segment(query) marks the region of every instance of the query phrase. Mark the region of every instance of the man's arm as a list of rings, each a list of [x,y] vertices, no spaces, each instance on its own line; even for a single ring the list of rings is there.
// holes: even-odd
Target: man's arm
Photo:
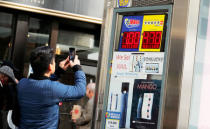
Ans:
[[[55,72],[55,73],[50,76],[50,80],[55,81],[56,81],[60,78],[61,74],[64,74],[65,72],[66,71],[61,68],[62,67],[58,67]]]
[[[68,101],[72,99],[78,99],[84,96],[86,92],[86,78],[84,72],[80,70],[79,70],[75,72],[75,85],[66,85],[56,81],[52,81],[52,84],[50,84],[53,91],[53,95],[54,97],[59,99],[59,101]]]
[[[66,59],[66,63],[63,63],[63,67],[67,69],[69,65],[75,73],[75,84],[73,86],[69,85],[67,85],[60,83],[56,81],[51,81],[50,87],[52,88],[53,92],[54,99],[59,99],[59,101],[68,101],[72,99],[78,99],[84,96],[86,92],[86,78],[84,73],[81,68],[80,63],[79,59],[78,61],[78,57],[76,54],[74,61],[68,61],[68,59]]]
[[[50,80],[55,81],[57,81],[60,77],[62,73],[63,75],[69,66],[68,61],[69,63],[69,57],[67,57],[67,58],[59,63],[59,67],[55,70],[55,73],[50,76]]]

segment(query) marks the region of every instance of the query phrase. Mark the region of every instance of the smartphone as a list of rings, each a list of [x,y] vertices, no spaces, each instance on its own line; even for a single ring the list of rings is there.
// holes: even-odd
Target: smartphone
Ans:
[[[69,48],[69,60],[70,60],[74,61],[76,53],[76,52],[75,48]]]

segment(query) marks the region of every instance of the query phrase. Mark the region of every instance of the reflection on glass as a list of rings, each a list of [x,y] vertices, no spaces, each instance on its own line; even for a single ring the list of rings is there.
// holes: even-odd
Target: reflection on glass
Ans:
[[[36,18],[30,18],[29,21],[28,33],[27,37],[27,41],[25,54],[24,69],[24,76],[28,76],[31,71],[31,69],[29,63],[30,54],[32,50],[39,46],[47,46],[49,45],[49,41],[51,24],[50,23],[52,22],[48,22],[48,21]]]
[[[79,55],[80,59],[90,60],[94,60],[96,61],[98,60],[99,42],[99,36],[95,34],[97,32],[93,32],[96,30],[88,31],[85,29],[76,29],[67,25],[60,25],[59,27],[58,42],[57,40],[56,53],[58,55],[67,55],[68,53],[69,47],[73,47],[76,48],[77,55]]]
[[[0,61],[5,60],[7,60],[11,57],[9,57],[10,55],[8,54],[11,54],[12,44],[11,40],[12,24],[12,19],[13,15],[12,14],[0,12],[0,47],[1,45],[0,50]]]
[[[60,60],[64,59],[68,56],[70,47],[76,49],[76,53],[79,57],[80,63],[82,66],[82,68],[85,73],[87,82],[89,82],[89,80],[93,80],[94,83],[96,78],[98,56],[99,46],[100,30],[92,25],[86,23],[76,22],[72,23],[72,21],[68,21],[66,22],[59,22],[59,27],[58,36],[56,44],[56,63]],[[75,126],[71,123],[69,123],[69,120],[66,120],[66,116],[62,114],[69,114],[69,111],[71,111],[72,103],[63,103],[62,107],[60,107],[60,120],[59,129],[64,128],[72,128],[68,126]],[[74,79],[70,77],[72,77],[74,73],[70,69],[58,80],[67,84],[72,84],[74,83]],[[74,105],[82,105],[86,104],[87,99],[86,97],[82,99],[80,100],[82,101],[76,101],[75,100]]]
[[[193,85],[191,104],[190,115],[189,125],[189,129],[210,129],[209,117],[210,113],[210,106],[209,102],[210,94],[209,96],[210,86],[209,88],[210,81],[209,79],[210,75],[210,66],[209,68],[210,60],[210,51],[209,53],[210,45],[209,43],[210,39],[210,9],[209,0],[201,0],[200,8],[199,21],[198,28],[198,32],[196,48],[195,62],[194,66]]]

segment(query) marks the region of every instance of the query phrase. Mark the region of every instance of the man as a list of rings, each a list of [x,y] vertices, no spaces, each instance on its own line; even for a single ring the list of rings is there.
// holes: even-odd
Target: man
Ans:
[[[19,129],[58,129],[59,111],[59,102],[64,101],[68,101],[72,99],[77,99],[82,97],[85,95],[86,85],[86,80],[84,72],[81,69],[80,62],[77,55],[74,60],[70,62],[68,58],[59,64],[60,67],[65,70],[69,67],[71,67],[75,73],[75,85],[73,86],[63,84],[57,81],[50,80],[50,76],[55,72],[55,63],[54,54],[52,49],[46,46],[43,47],[39,47],[32,51],[30,58],[30,62],[33,70],[33,74],[28,78],[24,78],[20,80],[17,86],[18,96],[18,100],[20,108],[20,124]]]
[[[1,65],[2,66],[8,66],[12,69],[16,79],[17,84],[18,82],[17,78],[18,79],[20,79],[20,75],[21,77],[19,69],[16,68],[11,61],[7,60],[4,60]]]
[[[2,66],[0,69],[0,112],[0,128],[3,129],[8,129],[9,127],[7,120],[7,115],[9,110],[15,110],[13,109],[17,107],[15,107],[17,102],[16,97],[16,87],[15,89],[16,83],[16,79],[14,75],[13,70],[8,66]]]
[[[77,119],[72,119],[75,124],[76,124],[77,128],[82,129],[91,129],[92,112],[93,108],[94,97],[95,91],[95,83],[89,83],[87,86],[86,93],[86,97],[88,100],[86,106],[85,104],[81,112],[81,117]],[[73,110],[72,109],[71,114],[73,114]]]

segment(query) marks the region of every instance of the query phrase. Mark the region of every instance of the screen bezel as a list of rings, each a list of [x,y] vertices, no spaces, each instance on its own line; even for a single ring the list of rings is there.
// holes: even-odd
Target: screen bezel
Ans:
[[[120,36],[122,32],[123,18],[126,16],[139,16],[154,15],[165,15],[164,24],[162,34],[161,41],[160,45],[159,52],[164,52],[165,48],[166,34],[167,29],[168,13],[166,12],[159,12],[155,13],[147,12],[149,13],[144,12],[146,13],[140,13],[132,14],[134,13],[122,14],[122,16],[119,12],[119,16],[118,20],[120,24],[120,26],[118,23],[116,30],[117,28],[118,32],[115,32],[115,43],[117,40],[116,46],[115,44],[115,49],[116,51],[135,52],[147,52],[149,51],[144,51],[144,48],[143,50],[142,48],[143,51],[139,51],[140,44],[140,40],[139,43],[138,49],[126,49],[120,48],[122,43],[121,41],[120,43],[121,36]],[[141,32],[140,32],[142,36],[142,29],[141,27]],[[141,36],[140,39],[141,41]]]

